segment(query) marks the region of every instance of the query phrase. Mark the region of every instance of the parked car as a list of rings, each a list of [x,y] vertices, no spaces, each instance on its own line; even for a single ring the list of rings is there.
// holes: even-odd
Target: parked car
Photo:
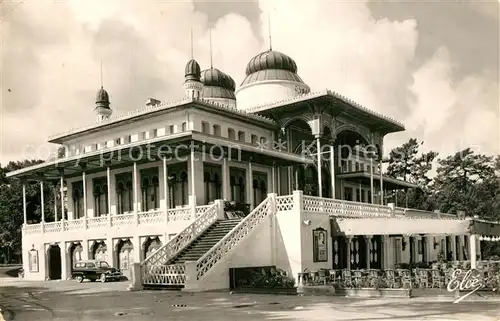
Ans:
[[[87,261],[80,261],[76,263],[72,272],[72,276],[77,282],[81,283],[85,279],[92,281],[100,280],[103,283],[109,280],[114,281],[118,281],[122,277],[122,273],[118,269],[111,267],[108,263],[104,261],[94,260],[89,260]]]

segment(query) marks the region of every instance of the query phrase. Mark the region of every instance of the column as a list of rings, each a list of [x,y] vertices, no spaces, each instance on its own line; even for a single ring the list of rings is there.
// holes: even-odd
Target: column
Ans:
[[[477,243],[477,235],[473,234],[471,234],[469,238],[470,257],[471,265],[471,269],[476,269],[477,267],[477,256],[476,258],[477,253],[476,249]]]
[[[458,250],[457,257],[459,261],[465,260],[464,259],[463,255],[463,251],[462,247],[464,243],[463,240],[463,235],[459,235],[458,238]]]
[[[247,181],[248,183],[246,184],[248,188],[247,192],[247,196],[248,202],[250,205],[250,210],[253,210],[255,201],[254,199],[253,186],[253,172],[252,165],[251,161],[248,162],[247,173]]]
[[[69,264],[67,247],[65,242],[61,242],[60,244],[60,248],[61,254],[60,252],[61,258],[61,280],[66,280],[68,277],[68,268],[67,264]]]
[[[382,156],[380,155],[381,158],[380,163],[380,204],[383,205],[384,205],[384,199],[383,182],[382,165]]]
[[[22,186],[23,200],[23,209],[24,225],[28,224],[27,223],[27,214],[26,197],[26,186],[23,182]]]
[[[333,143],[332,141],[332,145],[330,149],[330,163],[331,181],[332,199],[336,199],[336,187],[335,176],[336,178],[335,169],[335,159]]]
[[[272,180],[272,193],[277,193],[276,188],[276,170],[275,165],[273,162],[272,168],[272,172],[271,176]]]
[[[276,169],[277,175],[277,190],[276,192],[278,196],[279,196],[283,195],[281,193],[281,167],[277,167]]]
[[[296,165],[295,172],[295,189],[293,190],[299,190],[299,167],[297,167],[301,165]]]
[[[41,199],[41,220],[43,224],[45,221],[44,204],[44,190],[43,181],[40,181],[40,185]]]
[[[371,235],[365,235],[366,253],[366,268],[369,269],[370,269],[372,245],[372,243],[371,241],[373,236]]]
[[[164,197],[164,201],[165,215],[167,215],[167,213],[169,206],[169,196],[168,177],[168,170],[166,157],[163,157],[163,181]]]
[[[191,188],[191,196],[194,196],[196,199],[196,191],[195,168],[195,157],[194,148],[191,148],[190,163],[190,168]],[[202,179],[203,176],[199,178]]]
[[[202,155],[198,156],[199,153],[195,153],[194,148],[191,151],[189,163],[188,178],[189,194],[193,200],[190,204],[202,205],[205,204],[205,195],[204,191],[205,185],[203,182],[204,176]]]
[[[64,199],[64,179],[62,175],[60,178],[60,190],[61,208],[61,217],[64,221],[65,218],[65,214]],[[67,216],[66,219],[69,219]],[[69,195],[69,190],[68,193]]]
[[[140,205],[138,201],[138,184],[139,186],[138,177],[138,171],[137,164],[138,163],[134,162],[133,167],[133,197],[134,207],[133,205],[134,210],[135,222],[137,226],[139,224],[139,220],[138,213],[140,209]]]
[[[374,181],[373,164],[373,158],[370,157],[370,192],[371,196],[370,203],[373,204],[374,204]]]
[[[381,256],[380,261],[381,269],[386,269],[387,264],[386,261],[386,255],[387,257],[386,248],[386,235],[382,235],[380,239],[381,241],[380,247],[379,249],[381,252]]]
[[[57,193],[56,188],[57,184],[55,182],[53,185],[53,190],[54,206],[54,210],[55,220],[57,223],[58,219],[58,214]]]
[[[351,269],[351,256],[352,240],[353,236],[346,236],[346,247],[347,267],[346,267],[348,270]]]
[[[83,197],[83,203],[84,211],[83,215],[84,223],[84,228],[86,231],[87,227],[87,215],[88,217],[87,208],[87,194],[86,177],[86,173],[84,172],[82,173]],[[69,195],[69,190],[68,193]]]
[[[112,225],[111,216],[111,179],[110,168],[108,165],[107,170],[107,191],[108,197],[107,195],[108,203],[107,201],[108,209],[108,222],[110,227]]]
[[[227,158],[225,158],[227,157],[223,158],[222,173],[222,198],[226,201],[230,201],[230,195],[231,197],[230,188],[230,179],[229,166],[229,162]]]
[[[321,149],[320,138],[318,134],[317,139],[317,163],[318,183],[318,195],[319,197],[323,197],[322,192],[322,166],[321,157],[322,157],[321,153]]]

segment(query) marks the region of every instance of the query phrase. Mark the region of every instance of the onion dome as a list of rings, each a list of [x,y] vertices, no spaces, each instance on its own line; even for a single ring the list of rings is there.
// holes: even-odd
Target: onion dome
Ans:
[[[187,62],[187,63],[185,67],[185,81],[200,81],[201,73],[201,69],[199,65],[196,60],[192,59]]]
[[[246,68],[246,77],[242,82],[241,86],[261,81],[272,80],[282,80],[303,83],[302,79],[297,75],[297,66],[294,60],[290,57],[280,52],[276,51],[268,50],[257,55],[251,59]]]
[[[106,90],[101,86],[101,87],[97,93],[96,95],[96,99],[95,104],[96,102],[97,107],[107,108],[111,108],[108,106],[110,105],[109,96]]]
[[[212,68],[201,71],[201,82],[204,84],[203,95],[204,98],[218,98],[235,99],[235,95],[234,93],[236,85],[233,78],[216,68]]]

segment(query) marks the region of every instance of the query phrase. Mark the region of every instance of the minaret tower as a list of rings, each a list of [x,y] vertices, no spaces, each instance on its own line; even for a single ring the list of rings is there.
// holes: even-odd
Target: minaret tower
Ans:
[[[101,87],[97,93],[96,96],[95,106],[94,110],[97,116],[97,121],[100,122],[109,119],[112,114],[112,110],[110,106],[109,96],[107,92],[103,87],[102,65],[102,61],[101,63]]]
[[[188,98],[198,99],[201,98],[203,90],[203,85],[200,80],[201,74],[201,70],[199,65],[194,58],[193,51],[193,33],[191,29],[191,59],[187,63],[185,69],[185,81],[183,87],[185,90],[185,96]]]

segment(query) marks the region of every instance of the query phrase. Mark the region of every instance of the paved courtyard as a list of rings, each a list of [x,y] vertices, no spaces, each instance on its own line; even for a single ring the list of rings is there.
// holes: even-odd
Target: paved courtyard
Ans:
[[[4,311],[6,320],[86,320],[90,321],[107,320],[179,320],[200,321],[215,320],[219,321],[284,320],[331,321],[335,320],[354,321],[383,320],[462,320],[487,321],[500,320],[500,299],[475,297],[453,305],[451,297],[432,297],[408,299],[360,299],[337,297],[259,295],[233,294],[226,292],[217,292],[192,294],[181,292],[151,291],[127,292],[128,282],[110,283],[96,283],[68,281],[31,282],[0,279],[0,306]]]

